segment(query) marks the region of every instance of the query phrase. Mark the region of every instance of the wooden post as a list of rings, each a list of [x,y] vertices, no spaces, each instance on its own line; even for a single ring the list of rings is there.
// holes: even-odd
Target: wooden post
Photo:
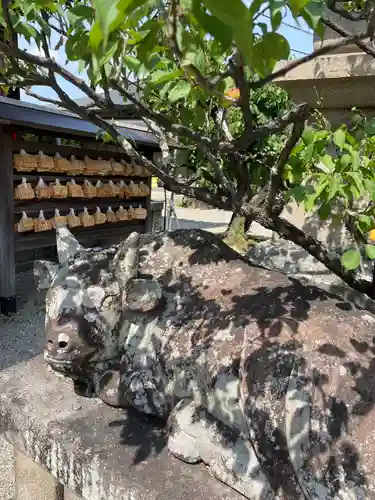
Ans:
[[[152,232],[152,224],[153,216],[151,208],[152,192],[152,175],[147,178],[147,184],[151,192],[149,197],[147,197],[145,207],[147,211],[147,218],[145,222],[145,232],[147,233]],[[153,157],[154,153],[146,152],[144,152],[145,157],[150,160],[153,161]]]
[[[15,246],[14,223],[13,186],[13,169],[12,146],[12,141],[10,133],[5,127],[0,126],[0,305],[1,313],[6,314],[16,312],[15,265]]]
[[[147,178],[147,184],[151,192],[150,196],[148,198],[147,196],[145,207],[147,211],[147,218],[145,222],[145,232],[152,232],[152,225],[153,215],[151,209],[151,204],[152,188],[151,181],[152,177],[151,176]]]

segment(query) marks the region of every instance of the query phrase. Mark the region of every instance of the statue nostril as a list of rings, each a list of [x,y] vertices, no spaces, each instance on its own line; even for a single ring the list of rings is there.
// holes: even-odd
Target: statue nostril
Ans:
[[[64,333],[62,333],[58,336],[57,343],[58,349],[66,349],[69,345],[70,337]]]

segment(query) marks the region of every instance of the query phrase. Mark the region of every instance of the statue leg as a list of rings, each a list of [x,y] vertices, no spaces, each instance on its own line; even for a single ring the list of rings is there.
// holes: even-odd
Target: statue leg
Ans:
[[[171,413],[169,421],[170,425],[168,447],[170,452],[179,459],[189,463],[194,463],[202,461],[208,466],[213,476],[251,500],[271,500],[276,497],[266,476],[262,470],[251,443],[217,420],[203,408],[197,406],[192,400],[182,400],[176,406]]]
[[[157,379],[151,370],[122,372],[118,370],[107,370],[98,377],[95,384],[96,394],[102,401],[111,406],[123,408],[128,407],[132,407],[143,413],[154,416],[164,418],[168,417],[168,407],[166,399],[162,391],[159,387]]]

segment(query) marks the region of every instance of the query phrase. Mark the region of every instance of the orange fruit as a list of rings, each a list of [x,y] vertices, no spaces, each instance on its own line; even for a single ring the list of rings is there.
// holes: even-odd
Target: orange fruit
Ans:
[[[240,98],[240,90],[237,88],[234,87],[230,89],[225,93],[225,96],[232,99],[237,100]]]
[[[375,229],[374,229],[370,231],[368,236],[369,240],[374,241],[375,241]]]

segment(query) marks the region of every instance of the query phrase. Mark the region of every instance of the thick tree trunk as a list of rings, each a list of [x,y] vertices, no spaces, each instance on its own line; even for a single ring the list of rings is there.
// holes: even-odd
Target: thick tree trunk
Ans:
[[[332,272],[342,279],[346,283],[351,287],[356,290],[367,295],[371,298],[375,298],[375,292],[373,284],[370,280],[360,279],[356,272],[348,271],[341,265],[341,261],[339,255],[332,253],[325,244],[317,240],[313,237],[281,217],[277,216],[273,218],[268,217],[262,214],[258,214],[255,220],[265,228],[276,232],[279,236],[292,242],[300,246],[322,263]]]
[[[231,218],[225,231],[222,236],[222,239],[226,239],[227,238],[229,234],[233,223],[236,217],[236,215],[233,211]]]

